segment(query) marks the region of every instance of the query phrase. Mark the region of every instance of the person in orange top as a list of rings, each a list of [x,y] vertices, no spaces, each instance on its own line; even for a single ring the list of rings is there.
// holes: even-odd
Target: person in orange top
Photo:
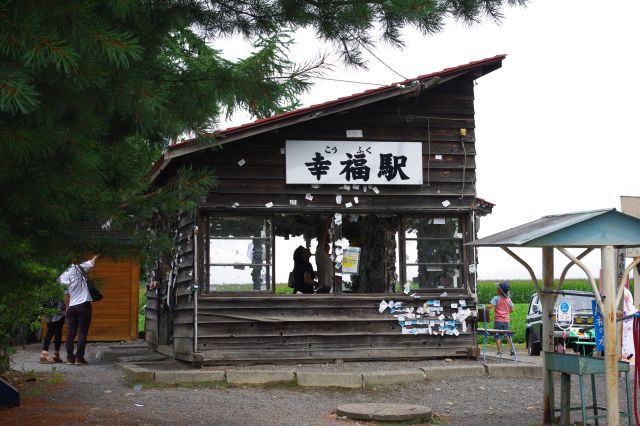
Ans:
[[[500,330],[510,330],[510,314],[513,310],[514,305],[509,296],[510,285],[507,281],[497,284],[496,294],[487,306],[487,309],[491,309],[495,307],[494,316],[494,328]],[[497,348],[497,356],[502,354],[502,335],[496,335],[495,337]],[[515,351],[511,337],[507,335],[507,340],[510,346],[512,356],[515,355]]]

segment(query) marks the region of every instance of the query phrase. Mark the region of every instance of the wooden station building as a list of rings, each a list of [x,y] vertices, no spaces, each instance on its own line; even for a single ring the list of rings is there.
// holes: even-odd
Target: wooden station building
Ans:
[[[208,166],[217,177],[217,183],[194,214],[183,214],[168,225],[176,232],[175,251],[157,262],[147,294],[145,339],[151,346],[178,359],[204,365],[270,362],[310,362],[324,360],[410,359],[478,355],[475,331],[476,250],[463,244],[475,239],[479,217],[489,214],[494,205],[476,197],[474,80],[501,67],[503,55],[459,66],[216,132],[216,143],[189,141],[170,146],[149,173],[158,187],[175,179],[181,166]],[[292,254],[297,245],[314,248],[327,223],[334,275],[329,294],[288,294],[287,277],[293,266]]]

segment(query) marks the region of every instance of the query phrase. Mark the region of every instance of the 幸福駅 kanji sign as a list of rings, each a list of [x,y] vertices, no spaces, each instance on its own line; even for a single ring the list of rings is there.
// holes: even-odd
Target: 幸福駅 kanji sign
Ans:
[[[337,141],[286,140],[286,184],[336,184],[417,185],[422,184],[422,142],[416,142]]]

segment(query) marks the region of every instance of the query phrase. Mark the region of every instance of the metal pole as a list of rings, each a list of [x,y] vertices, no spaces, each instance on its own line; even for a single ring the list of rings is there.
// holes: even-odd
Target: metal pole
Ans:
[[[198,256],[197,256],[199,248],[198,241],[198,226],[194,226],[193,234],[194,240],[193,262],[194,278],[193,291],[194,289],[194,345],[193,352],[198,352],[198,306],[199,284],[199,279],[198,270],[199,272]]]
[[[544,406],[543,417],[543,424],[553,424],[555,419],[554,405],[553,372],[546,369],[546,363],[544,360],[546,353],[554,351],[554,325],[551,317],[551,313],[554,307],[556,295],[548,293],[542,293],[540,296],[542,307],[542,343],[544,372],[543,377],[543,402]],[[553,265],[554,261],[553,256],[553,247],[542,247],[543,266],[543,289],[547,291],[554,290],[553,279]]]
[[[605,351],[604,356],[605,370],[607,425],[619,425],[618,378],[617,363],[618,357],[616,339],[616,299],[615,295],[616,287],[616,264],[615,251],[613,246],[605,246],[601,248],[601,258],[603,286],[603,292],[605,296],[603,317],[604,321],[604,343]]]

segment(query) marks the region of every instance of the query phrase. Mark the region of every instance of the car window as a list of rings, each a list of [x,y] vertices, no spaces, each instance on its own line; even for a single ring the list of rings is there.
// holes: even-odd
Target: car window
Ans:
[[[532,298],[529,308],[529,310],[528,314],[530,315],[534,314],[534,306],[539,306],[538,311],[541,311],[541,309],[539,305],[538,297],[537,295]]]
[[[557,300],[556,306],[563,302],[567,302],[571,305],[574,312],[579,311],[591,311],[592,307],[592,301],[595,298],[590,294],[589,297],[585,297],[573,295],[560,295]]]

